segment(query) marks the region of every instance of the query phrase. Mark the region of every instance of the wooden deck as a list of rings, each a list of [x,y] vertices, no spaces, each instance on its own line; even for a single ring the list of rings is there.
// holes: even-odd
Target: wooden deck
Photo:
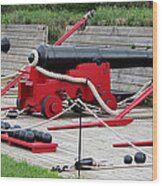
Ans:
[[[2,153],[8,154],[17,160],[25,160],[31,164],[39,165],[47,168],[51,169],[52,166],[68,164],[73,164],[77,157],[78,145],[78,129],[69,129],[71,130],[50,131],[53,137],[53,142],[60,144],[56,153],[50,153],[34,154],[30,151],[25,149],[13,146],[9,146],[8,144],[4,143],[1,144],[1,149]],[[131,147],[127,148],[113,148],[111,143],[116,143],[121,141],[116,135],[108,129],[104,128],[96,128],[89,128],[83,129],[82,134],[82,158],[92,157],[96,160],[107,160],[110,164],[119,165],[123,164],[123,157],[127,154],[134,155],[137,151]],[[136,118],[133,123],[127,126],[113,128],[118,132],[125,137],[131,141],[150,140],[152,139],[152,108],[139,108],[134,110],[128,115]],[[137,168],[123,169],[92,171],[87,171],[81,172],[81,178],[92,179],[108,179],[115,180],[119,179],[126,180],[152,180],[152,167],[147,168]],[[48,126],[70,124],[78,122],[78,118],[74,113],[69,113],[56,120],[39,127],[37,127],[41,130],[46,131]],[[22,126],[22,127],[35,125],[39,122],[45,120],[41,117],[31,116],[27,115],[23,115],[15,119],[10,120],[6,119],[12,124],[18,124]],[[73,172],[68,172],[60,173],[62,177],[69,178],[77,178],[77,172],[75,171]],[[15,103],[15,99],[7,98],[2,98],[2,106],[10,105]],[[95,119],[89,116],[83,118],[83,122],[90,121],[95,121]],[[152,152],[152,147],[143,147],[142,149],[151,154]],[[147,163],[151,163],[153,161],[147,157]]]

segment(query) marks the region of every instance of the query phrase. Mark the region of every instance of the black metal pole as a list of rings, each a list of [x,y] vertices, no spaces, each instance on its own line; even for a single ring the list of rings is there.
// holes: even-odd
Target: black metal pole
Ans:
[[[80,179],[80,167],[81,153],[81,142],[82,128],[82,113],[80,113],[79,118],[79,138],[78,151],[78,160],[79,164],[78,168],[79,166],[78,172],[78,176]]]

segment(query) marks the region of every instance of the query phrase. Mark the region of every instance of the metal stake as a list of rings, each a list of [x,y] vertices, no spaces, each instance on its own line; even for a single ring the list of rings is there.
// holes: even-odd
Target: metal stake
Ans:
[[[82,127],[82,115],[80,112],[79,119],[79,137],[78,150],[78,160],[79,164],[78,168],[79,166],[78,172],[78,176],[80,179],[80,167],[81,153],[81,141]]]

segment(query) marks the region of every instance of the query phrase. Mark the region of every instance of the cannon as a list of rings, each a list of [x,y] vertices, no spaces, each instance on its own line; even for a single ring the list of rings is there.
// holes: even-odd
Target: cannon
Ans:
[[[11,44],[10,46],[10,42],[8,38],[7,37],[3,37],[1,40],[1,51],[5,53],[7,53],[9,51]]]
[[[114,114],[117,107],[117,101],[115,96],[111,93],[110,72],[110,68],[146,67],[152,67],[152,50],[132,49],[117,49],[107,48],[85,47],[60,46],[69,36],[86,23],[89,18],[94,14],[94,11],[90,11],[53,45],[42,44],[36,47],[29,53],[28,60],[29,64],[25,69],[22,80],[18,84],[18,89],[17,108],[20,110],[27,109],[30,114],[37,112],[41,113],[45,118],[50,118],[60,113],[64,109],[68,107],[78,98],[87,103],[99,106],[109,114]],[[76,112],[82,111],[76,107],[72,110]]]
[[[111,64],[111,68],[117,68],[142,67],[152,67],[152,50],[132,49],[115,49],[107,48],[85,47],[69,47],[61,46],[43,45],[39,45],[35,50],[31,52],[28,58],[29,63],[34,65],[35,66],[39,66],[48,70],[50,70],[63,73],[64,72],[65,72],[69,69],[74,69],[78,64],[87,63],[97,63],[98,65],[102,63],[108,62]]]
[[[64,79],[64,77],[80,78],[84,78],[87,82],[91,82],[101,98],[108,108],[115,110],[117,106],[117,102],[115,96],[111,93],[110,76],[110,68],[121,68],[141,66],[152,66],[152,50],[135,50],[99,48],[91,47],[68,47],[60,46],[44,45],[40,45],[31,52],[28,57],[29,65],[27,68],[28,74],[26,74],[24,80],[19,82],[18,95],[17,105],[20,110],[24,108],[29,107],[30,113],[37,112],[41,112],[44,117],[49,118],[54,116],[63,110],[63,102],[69,98],[73,100],[78,98],[82,99],[85,103],[97,104],[96,97],[92,89],[88,88],[88,83],[75,82]],[[57,77],[60,77],[60,79],[51,77],[41,72],[49,73],[54,72]],[[38,70],[42,69],[43,71]]]

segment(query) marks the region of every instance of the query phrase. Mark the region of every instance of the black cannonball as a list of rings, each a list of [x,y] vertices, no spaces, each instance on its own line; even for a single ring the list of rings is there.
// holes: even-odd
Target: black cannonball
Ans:
[[[3,121],[1,121],[1,129],[5,129],[5,122]]]
[[[13,133],[15,132],[9,131],[8,134],[9,137],[13,137]],[[10,130],[14,130],[16,128],[12,127],[11,126]]]
[[[145,163],[146,159],[146,155],[142,152],[137,152],[134,157],[135,162],[138,163]]]
[[[24,138],[25,141],[30,142],[34,142],[35,138],[34,133],[30,131],[26,131]]]
[[[26,131],[31,132],[32,132],[32,129],[28,128],[27,127]]]
[[[36,133],[35,131],[35,139],[38,141],[42,141],[42,135],[45,133],[41,131],[37,131]]]
[[[128,155],[124,156],[124,163],[127,164],[131,164],[133,160],[132,156]]]
[[[12,126],[16,129],[21,128],[21,126],[16,124],[17,125]]]
[[[2,120],[1,122],[1,130],[6,130],[5,129],[5,124]],[[1,132],[1,134],[4,134],[6,132],[2,131]]]
[[[47,133],[43,133],[42,136],[42,142],[47,143],[51,143],[52,142],[52,138],[51,134]]]
[[[25,135],[27,131],[23,130],[22,130],[18,132],[20,133],[19,134],[18,138],[22,140],[24,140],[25,136]]]
[[[17,138],[19,138],[19,134],[20,130],[16,130],[18,131],[13,131],[13,133],[12,135],[11,133],[12,137]],[[14,130],[19,129],[21,128],[21,126],[16,124],[16,125],[13,126],[13,130],[16,129]]]
[[[35,129],[31,131],[35,134],[34,135],[39,131]]]
[[[21,131],[14,131],[13,134],[12,138],[13,137],[18,139],[19,137],[19,132]]]
[[[7,122],[5,122],[5,129],[7,129],[7,130],[11,128],[11,125]]]
[[[5,122],[3,121],[1,121],[1,128],[4,129],[5,129]]]
[[[11,125],[7,122],[1,121],[1,129],[3,130],[7,130],[11,128]],[[7,132],[8,131],[1,131],[1,134],[3,134]]]
[[[12,126],[7,122],[3,122],[4,129],[6,129],[6,130],[10,128]]]

